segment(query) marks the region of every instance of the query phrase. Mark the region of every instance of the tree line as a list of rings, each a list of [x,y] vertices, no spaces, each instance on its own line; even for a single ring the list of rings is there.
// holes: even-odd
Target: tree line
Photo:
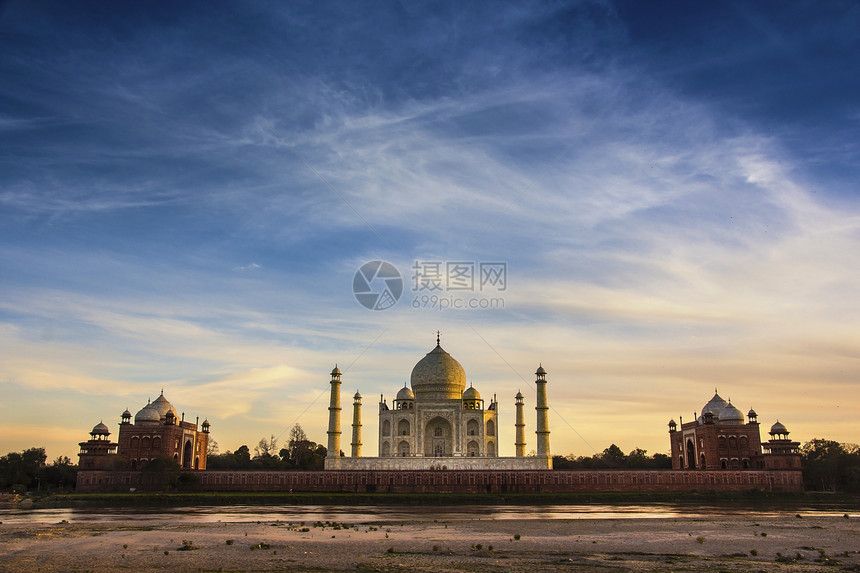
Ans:
[[[254,449],[253,457],[248,445],[242,445],[233,452],[228,451],[222,455],[218,453],[217,444],[210,440],[210,449],[207,459],[207,468],[212,470],[219,469],[255,469],[278,470],[322,470],[327,453],[327,448],[310,440],[298,423],[291,430],[286,447],[278,449],[278,441],[273,434],[269,439],[262,438]]]
[[[804,483],[807,490],[860,493],[860,446],[852,443],[841,443],[831,440],[820,438],[815,438],[803,444],[801,449]]]
[[[559,470],[586,470],[609,469],[671,469],[672,465],[671,459],[667,454],[656,453],[649,457],[646,450],[638,448],[625,455],[621,448],[613,444],[601,452],[590,456],[553,456],[553,468]]]
[[[76,482],[77,466],[73,464],[68,456],[60,456],[47,465],[47,457],[45,448],[31,448],[20,452],[12,452],[0,457],[0,491],[19,493],[30,491],[43,492],[62,491],[73,489]]]
[[[273,436],[259,440],[252,457],[249,446],[243,445],[233,452],[218,453],[216,441],[211,440],[207,468],[214,469],[322,470],[327,451],[325,447],[310,440],[300,426],[292,427],[286,447],[278,448],[278,440]],[[860,446],[816,437],[802,445],[801,452],[804,482],[807,490],[860,493]],[[78,467],[66,456],[60,456],[48,464],[45,449],[36,447],[19,452],[12,452],[0,457],[0,492],[48,492],[67,491],[74,488]],[[671,469],[670,456],[660,453],[649,456],[645,450],[637,448],[626,455],[617,445],[613,444],[604,450],[591,456],[553,456],[553,467],[558,470],[577,469]],[[183,477],[193,481],[193,472],[180,472],[178,464],[171,458],[154,461],[144,470],[151,474],[163,474],[167,483],[182,482]]]

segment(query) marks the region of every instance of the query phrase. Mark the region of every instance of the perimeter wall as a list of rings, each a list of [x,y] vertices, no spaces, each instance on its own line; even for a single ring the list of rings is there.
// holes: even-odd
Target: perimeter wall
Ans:
[[[725,491],[758,489],[766,491],[803,491],[802,472],[798,470],[695,471],[659,470],[589,470],[577,471],[555,470],[446,470],[366,471],[335,470],[319,471],[213,470],[188,472],[192,477],[181,484],[182,491],[283,491],[306,492],[477,493],[589,492],[645,492],[711,490]],[[78,471],[76,490],[81,493],[111,491],[155,491],[164,489],[164,478],[141,471]]]

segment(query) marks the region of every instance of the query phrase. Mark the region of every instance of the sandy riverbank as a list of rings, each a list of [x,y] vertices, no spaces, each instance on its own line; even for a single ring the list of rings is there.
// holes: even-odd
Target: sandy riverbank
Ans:
[[[523,520],[467,520],[444,522],[423,521],[349,526],[289,523],[274,521],[232,522],[191,525],[136,525],[131,517],[126,525],[70,522],[39,526],[0,524],[0,572],[163,571],[180,572],[239,571],[424,571],[436,573],[451,571],[506,572],[621,570],[625,571],[809,571],[860,570],[860,519],[837,516],[810,516],[756,517],[629,519]]]

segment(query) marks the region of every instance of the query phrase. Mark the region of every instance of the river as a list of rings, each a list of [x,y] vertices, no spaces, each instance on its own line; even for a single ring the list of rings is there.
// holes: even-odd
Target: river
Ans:
[[[346,506],[312,505],[252,506],[246,505],[224,506],[202,506],[148,509],[141,508],[111,509],[101,508],[87,509],[75,508],[23,510],[19,509],[0,509],[0,522],[5,525],[44,525],[61,522],[119,524],[133,520],[135,525],[188,524],[227,522],[275,522],[298,523],[330,522],[362,524],[432,522],[449,522],[480,519],[498,520],[655,519],[699,519],[717,515],[724,517],[734,515],[748,517],[755,515],[763,517],[801,514],[825,517],[840,517],[847,513],[852,517],[860,517],[856,509],[823,508],[798,505],[756,505],[732,504],[727,505],[657,504],[615,504],[605,505],[497,506],[480,505],[438,506]]]

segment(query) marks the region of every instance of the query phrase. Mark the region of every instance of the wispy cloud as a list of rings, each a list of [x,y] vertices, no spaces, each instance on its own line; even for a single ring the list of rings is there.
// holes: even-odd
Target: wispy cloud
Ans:
[[[323,440],[325,408],[316,404],[332,363],[351,364],[344,380],[369,397],[401,387],[438,328],[481,391],[508,398],[530,384],[536,363],[545,363],[555,377],[553,443],[562,453],[595,444],[665,450],[664,420],[699,407],[716,384],[766,416],[773,412],[807,438],[821,428],[844,440],[846,425],[821,413],[850,407],[858,349],[851,327],[858,315],[860,208],[857,203],[857,83],[847,70],[857,58],[856,9],[792,6],[775,13],[765,6],[659,7],[589,1],[461,6],[239,6],[217,9],[114,6],[97,28],[85,10],[10,2],[0,28],[6,41],[0,57],[4,111],[0,119],[0,336],[4,350],[0,380],[20,404],[39,403],[85,431],[107,411],[139,406],[161,386],[177,406],[210,418],[223,449],[234,449],[300,420],[314,439]],[[510,272],[503,311],[435,312],[411,308],[412,290],[390,312],[366,312],[350,291],[356,268],[374,258],[393,262],[407,278],[414,260],[506,261]],[[639,443],[625,433],[632,423],[656,429]],[[837,390],[840,400],[809,390],[810,385]]]

